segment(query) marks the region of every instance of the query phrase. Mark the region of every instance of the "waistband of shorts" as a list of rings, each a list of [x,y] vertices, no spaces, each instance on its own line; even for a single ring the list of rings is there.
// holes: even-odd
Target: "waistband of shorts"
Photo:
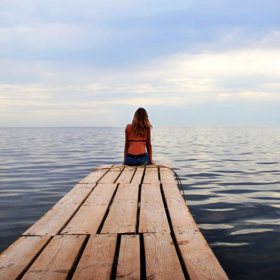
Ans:
[[[147,156],[147,153],[137,155],[133,155],[128,153],[125,155],[130,158],[142,158]]]

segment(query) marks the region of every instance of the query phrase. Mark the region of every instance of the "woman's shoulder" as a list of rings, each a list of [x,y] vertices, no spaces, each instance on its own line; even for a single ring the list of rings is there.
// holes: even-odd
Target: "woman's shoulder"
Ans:
[[[132,126],[132,124],[127,124],[126,129],[126,130],[130,130]]]

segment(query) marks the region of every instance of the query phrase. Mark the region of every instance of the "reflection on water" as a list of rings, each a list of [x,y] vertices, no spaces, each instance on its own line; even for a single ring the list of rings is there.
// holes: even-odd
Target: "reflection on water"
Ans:
[[[280,247],[280,169],[279,150],[280,128],[154,128],[152,136],[154,161],[158,163],[169,163],[181,177],[189,207],[203,234],[231,279],[279,279]],[[82,178],[100,164],[119,164],[123,161],[124,128],[1,128],[0,147],[0,251],[2,251],[49,209]]]

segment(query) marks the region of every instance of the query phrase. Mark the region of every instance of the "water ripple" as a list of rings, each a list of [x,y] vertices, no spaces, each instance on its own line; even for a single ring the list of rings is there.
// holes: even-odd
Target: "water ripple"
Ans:
[[[280,247],[280,152],[280,128],[155,128],[152,132],[154,162],[170,164],[181,177],[188,205],[200,229],[229,276],[231,280],[271,279],[279,279]],[[24,231],[47,211],[79,181],[94,168],[102,164],[120,164],[123,159],[124,137],[124,128],[1,128],[0,147],[0,251],[2,251]]]

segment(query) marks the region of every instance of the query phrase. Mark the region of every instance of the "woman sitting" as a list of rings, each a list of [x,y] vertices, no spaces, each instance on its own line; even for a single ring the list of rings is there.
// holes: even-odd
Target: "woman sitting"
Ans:
[[[125,131],[125,143],[124,156],[124,160],[123,164],[133,166],[137,166],[149,164],[154,164],[152,160],[152,150],[150,133],[152,126],[149,121],[147,112],[144,108],[140,108],[135,112],[132,124],[128,124]]]

